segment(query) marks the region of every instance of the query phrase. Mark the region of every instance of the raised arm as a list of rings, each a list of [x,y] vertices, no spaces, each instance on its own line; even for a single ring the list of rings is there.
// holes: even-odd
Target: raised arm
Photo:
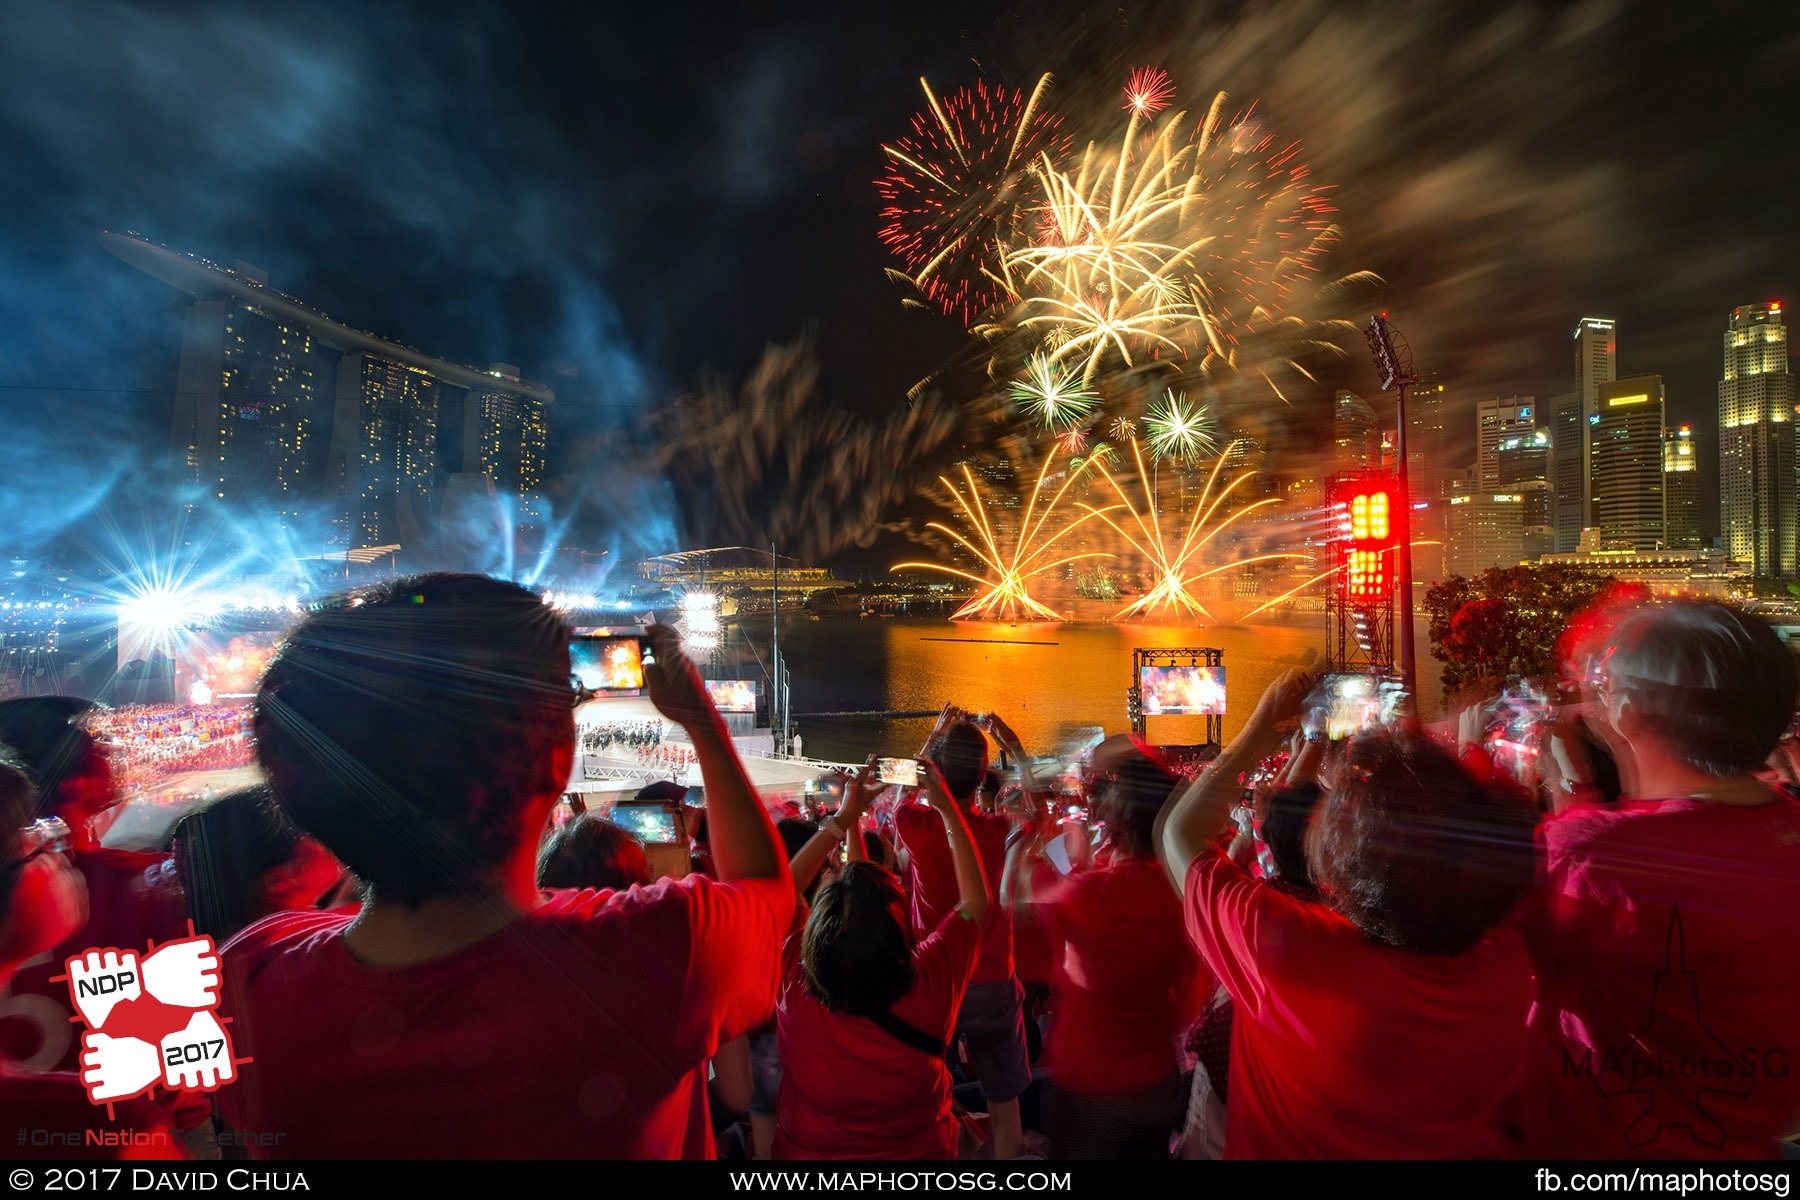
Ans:
[[[1239,735],[1201,776],[1184,790],[1174,794],[1158,819],[1157,842],[1161,846],[1165,866],[1178,893],[1183,887],[1191,863],[1221,831],[1241,790],[1238,777],[1281,745],[1277,727],[1282,720],[1296,714],[1313,681],[1305,672],[1290,668],[1271,683]]]
[[[1004,863],[999,899],[1009,910],[1030,906],[1035,900],[1031,877],[1034,865],[1043,858],[1044,841],[1054,827],[1049,812],[1033,797],[1027,797],[1030,811],[1022,824],[1017,827],[1010,841]]]
[[[949,794],[941,772],[933,763],[925,762],[923,786],[926,800],[942,819],[948,838],[959,891],[958,913],[978,925],[985,923],[993,899],[992,892],[964,814]]]
[[[1029,794],[1035,793],[1036,789],[1029,758],[1019,737],[998,714],[988,713],[977,719],[977,725],[992,736],[998,744],[1016,763],[1020,785]]]
[[[867,856],[862,853],[860,834],[861,815],[883,787],[874,777],[874,756],[846,785],[839,811],[819,824],[818,829],[792,860],[790,864],[797,896],[803,897],[837,846],[848,839],[847,857],[853,862]]]
[[[657,661],[644,669],[650,697],[661,714],[687,730],[706,787],[709,842],[720,881],[754,879],[789,880],[788,860],[771,819],[745,774],[723,721],[706,692],[695,667],[681,652],[679,634],[667,626],[654,626],[649,629]]]

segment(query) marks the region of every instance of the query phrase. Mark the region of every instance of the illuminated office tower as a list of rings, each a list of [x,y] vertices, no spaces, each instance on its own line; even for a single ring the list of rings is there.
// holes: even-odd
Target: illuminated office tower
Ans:
[[[1551,448],[1550,466],[1554,508],[1553,513],[1555,552],[1572,553],[1577,549],[1582,531],[1588,521],[1585,487],[1589,430],[1579,390],[1552,397],[1548,405],[1548,426]]]
[[[400,544],[397,508],[402,493],[423,507],[432,494],[435,482],[440,381],[423,371],[378,353],[346,354],[339,363],[329,476],[338,484],[333,522],[340,532],[340,543],[354,548]]]
[[[1554,496],[1550,481],[1551,465],[1551,440],[1547,430],[1538,429],[1509,436],[1499,444],[1497,455],[1497,492],[1517,494],[1520,507],[1519,517],[1522,528],[1522,555],[1525,560],[1533,560],[1552,551],[1554,544]]]
[[[1357,394],[1346,390],[1336,392],[1334,408],[1335,469],[1339,471],[1365,470],[1375,466],[1378,460],[1378,433],[1376,416],[1371,406]]]
[[[1495,490],[1499,483],[1499,448],[1502,442],[1533,433],[1536,427],[1536,406],[1534,397],[1510,396],[1480,401],[1476,408],[1477,446],[1475,485],[1478,490]]]
[[[1677,430],[1666,431],[1663,446],[1663,471],[1666,523],[1665,548],[1679,550],[1702,549],[1699,520],[1700,484],[1690,426],[1683,425]]]
[[[1748,566],[1755,578],[1792,580],[1796,575],[1796,552],[1800,539],[1795,510],[1800,481],[1796,473],[1795,394],[1780,303],[1741,306],[1732,312],[1724,339],[1724,367],[1719,389],[1721,533],[1728,557]]]
[[[1593,508],[1602,548],[1652,551],[1663,547],[1667,535],[1663,480],[1664,391],[1660,376],[1649,374],[1603,383],[1597,387],[1598,421],[1592,425],[1592,451]]]
[[[1617,374],[1617,341],[1615,320],[1608,318],[1583,317],[1578,323],[1574,333],[1575,349],[1575,384],[1581,398],[1583,439],[1581,453],[1583,477],[1580,506],[1582,527],[1598,525],[1595,513],[1595,487],[1592,474],[1593,454],[1592,434],[1599,417],[1598,389],[1604,384],[1613,381]]]
[[[1525,558],[1525,528],[1521,517],[1522,499],[1517,491],[1496,492],[1491,490],[1468,492],[1459,490],[1446,501],[1446,543],[1444,553],[1445,569],[1448,574],[1474,577],[1491,568],[1506,568],[1519,565]]]

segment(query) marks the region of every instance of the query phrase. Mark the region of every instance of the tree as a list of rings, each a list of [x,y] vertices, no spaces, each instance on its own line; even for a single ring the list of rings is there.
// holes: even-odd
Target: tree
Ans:
[[[1511,676],[1551,677],[1557,674],[1556,644],[1571,617],[1598,600],[1625,601],[1648,599],[1649,589],[1561,565],[1491,568],[1474,579],[1454,575],[1430,588],[1425,597],[1432,653],[1443,663],[1442,680],[1446,694]]]

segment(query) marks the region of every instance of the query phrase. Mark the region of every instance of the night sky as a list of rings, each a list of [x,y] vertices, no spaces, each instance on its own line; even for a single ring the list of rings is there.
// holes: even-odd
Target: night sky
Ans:
[[[755,6],[250,3],[8,3],[0,54],[0,402],[11,452],[0,488],[13,552],[36,552],[95,508],[153,513],[162,501],[142,485],[164,456],[184,297],[101,250],[95,231],[128,228],[192,254],[258,264],[273,284],[340,319],[460,362],[510,361],[556,388],[551,489],[578,537],[603,538],[622,515],[586,495],[609,429],[628,427],[708,372],[741,377],[765,345],[815,329],[830,402],[875,415],[904,404],[905,389],[964,343],[954,322],[900,307],[876,233],[880,143],[903,134],[925,75],[944,93],[982,76],[1021,88],[1054,71],[1053,108],[1069,114],[1115,110],[1129,68],[1159,64],[1174,76],[1183,106],[1202,110],[1220,88],[1305,148],[1316,177],[1334,183],[1345,237],[1330,266],[1385,276],[1379,297],[1417,356],[1463,398],[1572,389],[1572,325],[1584,314],[1618,319],[1621,373],[1662,372],[1676,420],[1692,420],[1710,462],[1724,321],[1734,305],[1800,296],[1794,201],[1800,175],[1792,86],[1800,77],[1800,9],[1786,3],[1207,3],[789,3]],[[1276,413],[1293,466],[1327,410],[1325,389]],[[1361,345],[1324,384],[1375,390]]]

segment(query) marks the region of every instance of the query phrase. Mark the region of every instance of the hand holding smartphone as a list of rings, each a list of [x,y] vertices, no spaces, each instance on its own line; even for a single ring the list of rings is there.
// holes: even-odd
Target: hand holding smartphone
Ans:
[[[645,667],[654,664],[655,657],[650,638],[637,635],[600,633],[577,634],[570,639],[571,672],[575,686],[583,696],[641,691],[646,686]]]
[[[924,765],[919,759],[911,758],[881,757],[876,760],[876,776],[882,783],[892,786],[915,788],[921,786],[924,780]]]

